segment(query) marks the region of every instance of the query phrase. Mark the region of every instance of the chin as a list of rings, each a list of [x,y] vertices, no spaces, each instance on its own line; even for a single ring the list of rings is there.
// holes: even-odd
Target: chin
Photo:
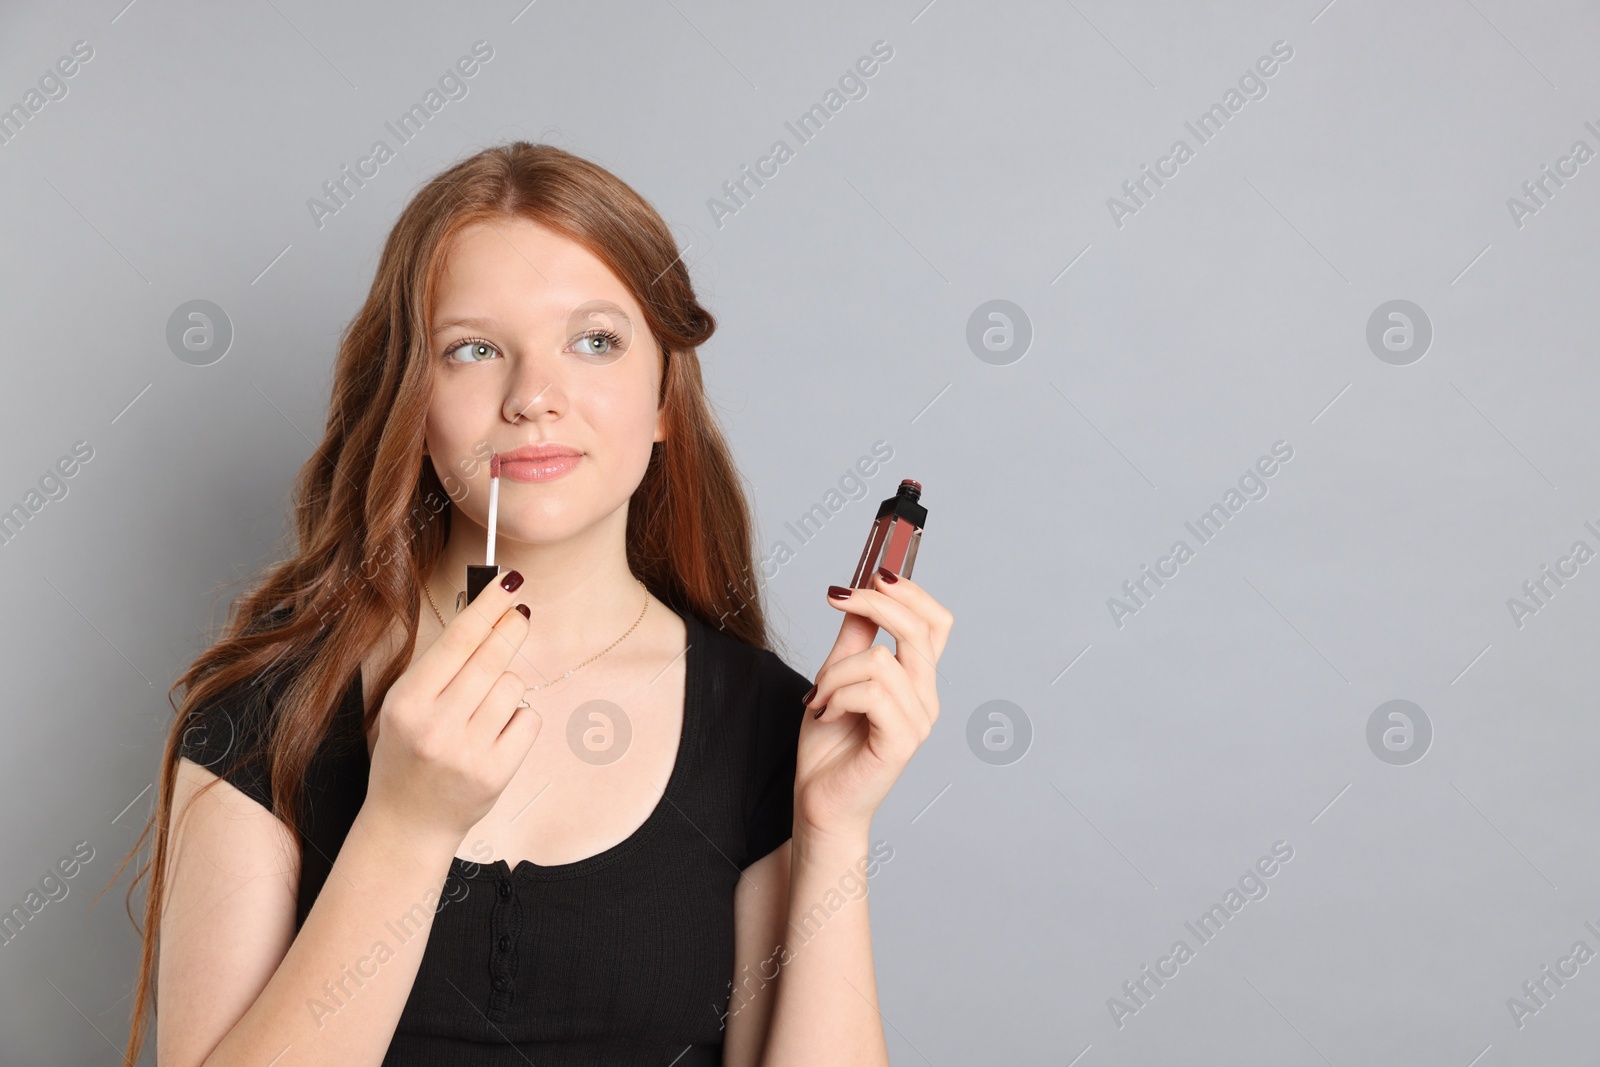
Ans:
[[[531,544],[548,544],[567,540],[603,523],[627,504],[628,496],[612,504],[594,501],[550,500],[538,505],[524,505],[509,510],[505,502],[502,498],[497,535],[499,539]]]

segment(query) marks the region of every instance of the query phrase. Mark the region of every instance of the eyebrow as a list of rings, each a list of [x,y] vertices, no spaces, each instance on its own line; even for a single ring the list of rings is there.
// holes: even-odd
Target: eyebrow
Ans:
[[[492,330],[500,325],[497,320],[487,317],[462,316],[445,321],[433,327],[432,334],[436,335],[460,327],[468,327],[485,330]],[[569,310],[568,317],[580,310],[589,310],[613,314],[631,326],[632,322],[631,317],[617,304],[608,300],[593,300],[584,302]]]
[[[469,317],[462,317],[443,322],[433,328],[432,333],[436,335],[458,327],[466,326],[482,329],[490,329],[496,324],[493,320]]]

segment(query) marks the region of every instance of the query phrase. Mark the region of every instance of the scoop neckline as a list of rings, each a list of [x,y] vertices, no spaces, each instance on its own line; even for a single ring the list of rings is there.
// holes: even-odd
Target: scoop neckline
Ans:
[[[648,842],[668,816],[670,809],[681,810],[694,759],[700,747],[702,690],[704,665],[702,645],[703,625],[693,611],[679,614],[686,628],[684,704],[677,750],[666,787],[645,821],[625,839],[595,854],[562,864],[544,865],[525,859],[512,866],[503,858],[484,863],[453,855],[450,868],[466,879],[494,877],[515,877],[538,881],[557,880],[584,875],[605,867],[623,858]],[[356,732],[368,774],[371,760],[361,726],[365,705],[361,672],[356,670]]]

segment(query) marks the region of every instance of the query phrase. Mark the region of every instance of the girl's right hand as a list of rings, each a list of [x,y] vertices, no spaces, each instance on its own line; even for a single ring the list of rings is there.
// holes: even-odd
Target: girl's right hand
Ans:
[[[530,749],[543,723],[533,708],[518,708],[527,684],[507,667],[526,637],[530,625],[521,606],[512,607],[513,594],[523,581],[519,573],[511,570],[480,592],[396,681],[385,695],[378,717],[379,731],[371,762],[367,801],[385,815],[397,819],[408,831],[449,841],[452,849],[493,806]]]

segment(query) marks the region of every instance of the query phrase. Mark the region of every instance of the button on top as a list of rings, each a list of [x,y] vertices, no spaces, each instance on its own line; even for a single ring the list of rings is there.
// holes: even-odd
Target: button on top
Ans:
[[[501,934],[498,940],[498,947],[501,952],[508,951],[511,945],[511,938],[509,934]]]
[[[496,991],[503,991],[509,986],[509,980],[506,976],[502,975],[494,978],[492,983],[493,987]]]
[[[509,882],[501,882],[499,885],[499,894],[502,900],[510,897],[512,893],[512,888]]]

